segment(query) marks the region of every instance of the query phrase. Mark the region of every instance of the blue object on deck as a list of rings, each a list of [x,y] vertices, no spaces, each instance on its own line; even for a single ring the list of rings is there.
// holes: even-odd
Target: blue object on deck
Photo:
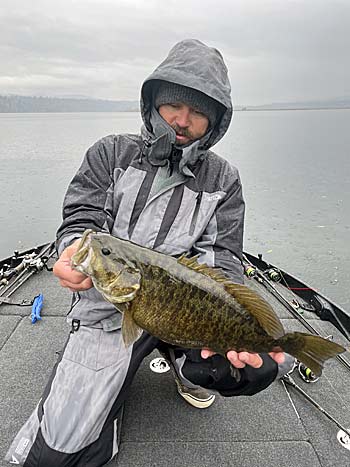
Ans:
[[[39,294],[39,295],[35,297],[33,302],[31,316],[31,320],[32,324],[35,324],[37,321],[42,319],[42,318],[40,314],[43,304],[43,294]]]

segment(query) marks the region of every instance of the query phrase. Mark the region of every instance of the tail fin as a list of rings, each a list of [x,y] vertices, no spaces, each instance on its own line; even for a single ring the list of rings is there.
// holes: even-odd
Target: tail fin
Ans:
[[[346,350],[343,346],[328,340],[319,336],[297,332],[287,334],[279,340],[281,342],[283,350],[291,354],[311,369],[313,373],[319,376],[322,374],[323,364],[328,359],[336,356]]]

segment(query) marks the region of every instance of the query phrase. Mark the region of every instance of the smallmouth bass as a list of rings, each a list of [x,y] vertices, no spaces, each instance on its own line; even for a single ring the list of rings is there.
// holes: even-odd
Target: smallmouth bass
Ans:
[[[220,271],[198,263],[196,257],[188,258],[184,255],[179,258],[172,257],[104,233],[96,233],[88,229],[83,236],[77,251],[72,258],[72,267],[91,277],[93,284],[103,297],[115,305],[123,314],[122,333],[125,345],[131,345],[140,335],[143,330],[167,343],[187,348],[208,348],[224,356],[230,350],[256,352],[284,351],[292,355],[311,369],[316,375],[320,375],[325,361],[345,351],[344,347],[321,337],[305,333],[295,332],[285,334],[282,324],[270,305],[254,291],[245,285],[233,283]]]

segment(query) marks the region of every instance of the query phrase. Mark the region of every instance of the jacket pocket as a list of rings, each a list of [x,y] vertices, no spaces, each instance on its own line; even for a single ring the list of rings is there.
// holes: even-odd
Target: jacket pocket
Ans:
[[[64,353],[63,359],[69,360],[92,370],[97,371],[108,367],[114,364],[118,361],[121,347],[123,343],[120,329],[110,332],[106,332],[102,329],[80,326],[79,330],[71,335]]]

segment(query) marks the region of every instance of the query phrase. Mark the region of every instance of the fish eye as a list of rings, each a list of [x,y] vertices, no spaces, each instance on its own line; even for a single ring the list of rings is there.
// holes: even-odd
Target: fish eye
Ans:
[[[103,255],[107,256],[111,254],[111,252],[108,248],[104,247],[103,247],[101,251]]]

